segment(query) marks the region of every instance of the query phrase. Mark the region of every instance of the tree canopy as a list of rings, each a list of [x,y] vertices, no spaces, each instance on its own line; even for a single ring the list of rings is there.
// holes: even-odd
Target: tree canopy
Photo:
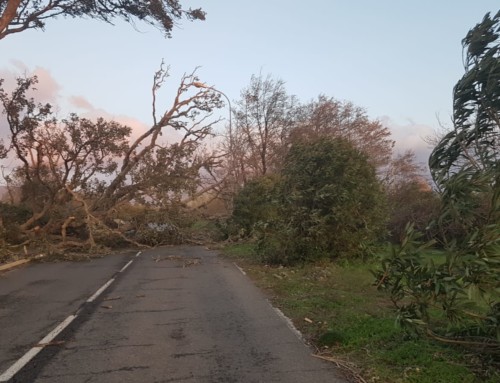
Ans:
[[[245,230],[252,225],[259,240],[259,251],[267,262],[286,264],[316,260],[320,258],[356,257],[363,256],[384,230],[385,218],[384,198],[381,186],[376,176],[374,167],[369,163],[365,155],[344,139],[321,137],[315,140],[293,144],[285,157],[284,165],[278,177],[263,177],[247,184],[243,189],[237,199],[234,215],[235,219],[243,222]]]
[[[465,53],[465,73],[455,86],[453,92],[453,129],[439,141],[430,156],[429,163],[432,175],[439,189],[440,197],[440,210],[433,225],[439,232],[435,237],[445,255],[440,262],[434,262],[426,251],[434,242],[423,243],[413,225],[409,225],[400,245],[394,247],[383,263],[378,276],[378,286],[389,290],[393,301],[398,310],[398,323],[417,332],[450,344],[459,344],[498,361],[500,348],[500,176],[500,12],[493,17],[487,14],[482,21],[469,31],[462,42]]]
[[[320,137],[340,138],[346,140],[369,157],[371,162],[377,168],[387,165],[391,158],[394,141],[390,138],[391,134],[390,130],[378,121],[369,119],[365,109],[350,102],[343,102],[321,94],[317,99],[303,105],[299,108],[297,122],[291,133],[291,141],[315,140]]]
[[[181,3],[177,0],[103,0],[97,1],[89,0],[0,0],[0,40],[9,35],[31,29],[44,29],[47,21],[58,17],[87,18],[96,19],[111,23],[116,19],[121,19],[133,24],[137,21],[144,22],[161,30],[169,38],[177,21],[183,18],[190,20],[205,20],[205,12],[200,9],[184,9]]]
[[[440,185],[464,166],[471,166],[479,171],[498,166],[500,158],[500,11],[492,18],[488,12],[483,20],[468,32],[462,43],[464,50],[464,61],[465,73],[455,86],[453,92],[453,130],[444,136],[434,149],[429,160],[430,169],[436,183]]]

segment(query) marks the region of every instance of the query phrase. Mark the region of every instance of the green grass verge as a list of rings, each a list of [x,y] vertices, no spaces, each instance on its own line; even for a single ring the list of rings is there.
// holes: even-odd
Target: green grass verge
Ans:
[[[457,350],[427,339],[413,338],[396,326],[392,304],[385,293],[378,291],[373,285],[374,278],[370,271],[377,265],[354,263],[339,265],[328,262],[297,267],[271,267],[261,264],[252,244],[230,244],[222,250],[225,255],[238,261],[256,283],[271,295],[274,305],[280,308],[294,323],[308,341],[322,353],[328,353],[336,359],[352,363],[367,382],[402,383],[476,383],[483,382],[492,383],[500,381],[498,371],[489,372],[490,376],[485,376],[480,361],[469,355],[464,355]]]

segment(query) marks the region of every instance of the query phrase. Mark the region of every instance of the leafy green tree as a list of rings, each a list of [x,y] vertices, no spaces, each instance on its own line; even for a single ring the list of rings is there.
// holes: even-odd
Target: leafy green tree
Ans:
[[[477,352],[491,354],[496,361],[500,355],[500,167],[499,163],[500,125],[500,12],[492,18],[487,14],[482,21],[469,31],[462,43],[465,51],[466,73],[454,87],[454,129],[442,138],[431,154],[429,162],[434,180],[440,191],[441,208],[435,225],[440,232],[438,238],[445,252],[445,257],[435,264],[425,251],[432,243],[423,244],[418,233],[410,225],[400,246],[393,247],[391,254],[385,259],[377,276],[379,286],[388,289],[398,310],[400,323],[412,329],[447,343],[467,346]]]
[[[383,234],[386,216],[383,192],[380,184],[376,177],[374,168],[369,164],[366,156],[345,140],[321,138],[314,141],[296,144],[292,146],[285,160],[280,191],[281,203],[278,220],[266,224],[261,231],[260,251],[268,258],[272,255],[272,261],[282,263],[300,262],[322,258],[354,257],[366,255],[368,248]]]
[[[429,161],[431,172],[438,186],[442,186],[446,180],[465,166],[469,166],[478,171],[482,171],[492,168],[498,168],[500,160],[500,11],[492,18],[489,13],[484,17],[483,21],[470,30],[462,42],[465,53],[465,74],[456,84],[453,91],[453,117],[454,129],[444,136],[433,150]]]
[[[275,175],[270,176],[263,176],[252,180],[246,183],[246,184],[234,199],[234,207],[232,217],[232,223],[240,230],[240,234],[247,236],[252,234],[255,227],[255,225],[276,220],[278,214],[279,198],[279,177]]]
[[[132,24],[137,20],[155,26],[169,37],[177,20],[184,18],[191,20],[205,20],[205,13],[200,9],[184,9],[178,0],[102,0],[98,1],[88,0],[0,0],[0,40],[12,34],[21,32],[30,29],[44,29],[47,20],[59,17],[86,18],[98,19],[110,23],[115,19],[122,19]]]
[[[496,245],[500,245],[500,99],[500,10],[495,16],[485,15],[482,21],[469,31],[462,42],[464,50],[465,75],[454,86],[453,99],[454,110],[453,115],[454,129],[443,137],[431,154],[429,161],[431,172],[435,182],[441,190],[443,207],[439,225],[444,232],[442,238],[445,246],[463,249],[478,245],[488,237],[497,238]],[[446,232],[451,228],[450,235]],[[491,255],[499,257],[498,253]]]

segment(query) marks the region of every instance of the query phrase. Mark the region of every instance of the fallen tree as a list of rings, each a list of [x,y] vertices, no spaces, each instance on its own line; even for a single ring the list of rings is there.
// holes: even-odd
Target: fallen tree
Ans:
[[[154,76],[152,90],[152,126],[132,141],[130,127],[100,118],[94,121],[71,114],[67,119],[58,120],[51,105],[38,103],[28,95],[36,89],[37,77],[18,78],[16,88],[10,93],[6,92],[0,81],[0,97],[10,134],[5,155],[17,162],[11,173],[4,177],[11,188],[16,187],[20,190],[20,201],[32,214],[18,226],[26,236],[35,233],[57,240],[60,246],[79,245],[92,248],[96,246],[96,233],[103,231],[138,244],[117,230],[113,219],[120,207],[136,204],[158,210],[172,211],[181,206],[183,197],[200,191],[202,173],[209,173],[219,160],[218,154],[204,150],[204,141],[212,134],[212,126],[219,121],[213,118],[212,111],[223,106],[220,94],[212,89],[198,87],[199,79],[194,72],[183,75],[171,106],[161,112],[157,102],[158,93],[168,77],[168,69],[162,64]],[[73,238],[68,240],[71,231]]]

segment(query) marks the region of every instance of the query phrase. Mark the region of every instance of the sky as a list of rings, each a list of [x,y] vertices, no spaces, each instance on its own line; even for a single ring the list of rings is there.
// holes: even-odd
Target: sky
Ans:
[[[232,101],[238,100],[242,89],[249,85],[251,74],[269,74],[286,82],[287,92],[305,103],[322,94],[363,107],[370,118],[379,120],[392,130],[397,152],[412,148],[420,161],[426,162],[430,149],[424,138],[440,130],[440,126],[450,127],[453,87],[464,73],[461,42],[468,30],[481,21],[487,12],[496,13],[500,7],[498,1],[488,0],[376,0],[258,0],[246,1],[224,0],[180,0],[186,7],[203,8],[207,13],[207,21],[182,21],[167,40],[159,30],[138,22],[134,27],[118,20],[112,25],[94,20],[70,19],[48,20],[45,31],[31,30],[11,35],[0,41],[0,77],[10,81],[17,75],[36,73],[40,80],[37,100],[55,104],[62,118],[72,111],[90,117],[101,116],[129,124],[136,130],[144,129],[152,123],[151,108],[151,88],[153,76],[163,59],[170,67],[170,76],[161,93],[158,109],[170,107],[172,93],[177,87],[183,73],[190,73],[196,68],[201,81],[220,90]],[[228,116],[228,111],[220,110],[221,116]]]

